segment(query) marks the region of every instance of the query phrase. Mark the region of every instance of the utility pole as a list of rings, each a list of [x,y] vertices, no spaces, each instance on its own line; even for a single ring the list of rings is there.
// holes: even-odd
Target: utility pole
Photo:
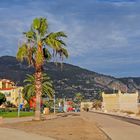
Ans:
[[[56,113],[55,110],[55,104],[56,100],[55,97],[55,93],[54,95],[54,115]]]
[[[66,112],[66,101],[65,96],[63,101],[64,101],[63,111]]]

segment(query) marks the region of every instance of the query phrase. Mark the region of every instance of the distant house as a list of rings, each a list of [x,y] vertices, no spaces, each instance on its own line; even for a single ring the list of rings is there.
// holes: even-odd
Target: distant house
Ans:
[[[22,93],[23,87],[19,86],[16,86],[14,82],[10,80],[6,79],[0,79],[0,93],[3,93],[6,97],[6,101],[8,101],[16,106],[18,106],[19,101],[21,103],[23,103]]]
[[[132,112],[137,113],[139,112],[138,103],[138,92],[132,93],[123,93],[120,91],[113,93],[107,93],[103,92],[102,95],[103,102],[102,103],[102,107],[104,111],[109,111],[107,112],[113,111],[117,111]]]

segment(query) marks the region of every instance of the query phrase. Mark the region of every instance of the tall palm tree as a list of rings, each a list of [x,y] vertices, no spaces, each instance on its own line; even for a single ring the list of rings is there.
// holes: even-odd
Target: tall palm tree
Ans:
[[[17,54],[17,59],[21,61],[22,61],[25,59],[27,60],[28,64],[34,66],[35,70],[35,84],[36,100],[35,119],[36,120],[40,120],[41,118],[41,114],[40,107],[42,91],[42,75],[43,65],[46,59],[47,63],[51,58],[51,57],[55,57],[60,56],[61,59],[63,59],[63,57],[68,57],[68,53],[66,49],[63,47],[66,46],[66,45],[62,39],[62,38],[67,37],[64,32],[56,32],[48,33],[48,21],[44,18],[40,17],[42,18],[36,18],[34,19],[30,29],[28,32],[24,32],[25,39],[26,40],[19,44],[19,48]]]
[[[35,77],[36,76],[27,74],[26,79],[24,81],[25,85],[23,91],[23,97],[29,104],[30,99],[35,96]],[[42,78],[43,76],[42,81],[42,97],[50,97],[48,98],[52,99],[54,95],[54,91],[53,87],[52,82],[46,73],[43,73]]]

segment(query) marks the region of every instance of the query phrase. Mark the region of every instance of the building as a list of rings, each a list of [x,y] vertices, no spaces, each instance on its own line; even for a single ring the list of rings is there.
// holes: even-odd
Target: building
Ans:
[[[120,91],[116,92],[118,93],[104,93],[103,91],[102,96],[103,100],[102,107],[104,111],[119,111],[130,112],[137,113],[139,112],[138,103],[138,92],[132,93],[123,93]]]
[[[15,83],[9,80],[5,79],[0,79],[0,93],[3,93],[6,97],[6,101],[8,101],[13,104],[17,106],[18,106],[19,102],[20,104],[23,103],[22,93],[23,87],[16,86]]]

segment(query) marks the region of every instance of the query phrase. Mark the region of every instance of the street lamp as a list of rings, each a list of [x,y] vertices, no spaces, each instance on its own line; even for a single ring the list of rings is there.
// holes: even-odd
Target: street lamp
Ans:
[[[21,89],[19,89],[18,94],[18,117],[20,117],[20,103],[21,93]]]
[[[55,104],[56,100],[55,97],[55,93],[54,95],[54,115],[56,113],[55,110]]]

